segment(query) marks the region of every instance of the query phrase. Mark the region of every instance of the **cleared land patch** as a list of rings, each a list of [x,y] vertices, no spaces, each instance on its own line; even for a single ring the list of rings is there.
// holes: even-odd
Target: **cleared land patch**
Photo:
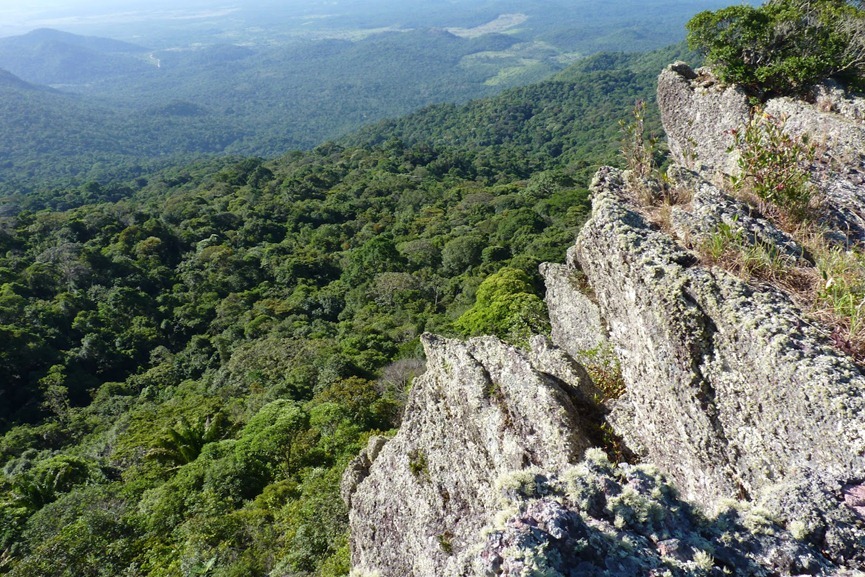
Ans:
[[[463,38],[475,38],[487,34],[496,33],[500,33],[523,23],[528,19],[528,15],[521,13],[514,13],[510,14],[502,14],[494,20],[482,25],[472,28],[462,28],[454,27],[445,29],[450,33]]]

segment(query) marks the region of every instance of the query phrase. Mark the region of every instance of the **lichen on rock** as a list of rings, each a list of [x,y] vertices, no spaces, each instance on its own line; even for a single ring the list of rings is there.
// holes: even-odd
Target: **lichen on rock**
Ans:
[[[808,486],[820,494],[830,494],[834,485],[865,477],[865,377],[851,360],[836,350],[784,295],[769,287],[752,287],[724,271],[696,266],[696,260],[627,206],[623,198],[629,197],[615,171],[606,170],[596,179],[594,214],[578,236],[576,256],[595,293],[621,362],[627,390],[609,417],[614,429],[629,443],[645,452],[643,456],[671,476],[686,498],[711,508],[727,498],[744,498],[758,501],[778,484],[788,487]],[[845,536],[829,554],[844,557],[845,548],[865,545],[865,533],[861,527]],[[836,498],[832,511],[822,510],[814,515],[839,515],[856,524]],[[785,517],[784,500],[774,500],[775,513]],[[796,502],[801,513],[809,504]]]
[[[342,496],[350,506],[352,562],[358,574],[425,577],[627,575],[861,575],[865,567],[865,374],[783,292],[770,286],[749,283],[721,269],[704,265],[691,249],[725,226],[746,246],[764,246],[799,266],[811,266],[811,256],[791,235],[718,187],[719,177],[737,171],[731,131],[748,121],[750,105],[741,89],[720,86],[709,73],[677,62],[660,74],[658,99],[672,154],[674,185],[688,189],[689,205],[672,208],[669,224],[675,238],[645,218],[622,171],[602,167],[592,183],[593,211],[563,265],[543,264],[552,336],[530,338],[531,351],[524,352],[489,336],[462,341],[424,335],[429,370],[415,381],[400,432],[388,442],[374,439],[345,472]],[[798,135],[828,128],[824,155],[810,168],[825,200],[825,223],[833,223],[846,246],[865,240],[865,181],[863,102],[829,85],[818,90],[815,105],[783,99],[767,103],[766,110],[790,116],[784,128]],[[613,356],[623,389],[611,396],[587,364],[586,351],[600,349]],[[614,464],[595,445],[602,425],[642,465]]]
[[[601,451],[591,450],[584,462],[557,475],[539,476],[529,490],[506,492],[511,512],[486,530],[482,549],[475,559],[471,574],[505,576],[543,575],[551,577],[661,575],[689,576],[708,575],[826,574],[836,569],[816,548],[796,539],[782,527],[755,507],[738,504],[722,508],[716,515],[709,517],[678,497],[677,490],[652,466],[612,465]]]
[[[835,84],[828,83],[815,88],[814,103],[785,97],[769,99],[763,106],[763,113],[782,121],[785,133],[813,144],[817,153],[809,166],[811,177],[819,195],[825,198],[823,219],[828,227],[855,243],[865,241],[865,143],[865,98],[846,93]],[[739,173],[738,156],[734,148],[734,131],[742,129],[750,119],[751,109],[747,95],[736,86],[725,86],[705,80],[712,77],[707,69],[692,70],[682,61],[667,67],[659,76],[657,97],[672,159],[680,166],[699,171],[705,180],[715,182]]]
[[[426,335],[422,338],[428,361],[426,373],[414,382],[400,432],[383,447],[363,478],[349,494],[353,565],[360,570],[380,572],[383,577],[457,575],[464,555],[500,506],[494,483],[500,475],[536,466],[553,472],[578,461],[590,444],[572,393],[556,378],[536,370],[523,352],[492,337],[477,338],[464,342]],[[345,475],[356,478],[353,467]]]

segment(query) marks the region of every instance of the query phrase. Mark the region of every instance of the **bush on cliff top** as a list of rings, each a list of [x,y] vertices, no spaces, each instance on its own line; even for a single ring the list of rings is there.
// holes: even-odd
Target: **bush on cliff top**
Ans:
[[[865,89],[865,10],[861,1],[829,0],[770,0],[759,8],[743,5],[730,7],[713,12],[707,11],[697,14],[687,25],[689,47],[705,54],[707,63],[712,66],[719,79],[725,82],[738,83],[754,94],[761,97],[798,94],[831,76],[858,89]]]

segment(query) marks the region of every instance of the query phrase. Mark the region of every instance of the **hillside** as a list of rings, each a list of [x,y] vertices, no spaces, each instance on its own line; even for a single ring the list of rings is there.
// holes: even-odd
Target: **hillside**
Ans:
[[[38,29],[21,36],[0,38],[0,66],[26,76],[28,81],[37,84],[81,84],[121,77],[143,71],[149,66],[145,58],[140,57],[147,52],[146,48],[129,43],[106,38],[82,36],[51,29]]]
[[[7,130],[0,148],[5,168],[0,175],[0,194],[39,191],[96,181],[104,185],[204,155],[228,154],[272,158],[294,149],[307,150],[384,118],[394,118],[435,103],[459,104],[546,79],[585,57],[605,49],[642,50],[681,40],[681,23],[699,6],[692,2],[615,2],[600,7],[584,2],[564,8],[546,0],[509,2],[463,3],[458,10],[433,3],[377,3],[375,11],[363,11],[362,3],[342,6],[341,11],[324,4],[317,15],[314,9],[247,3],[222,16],[216,9],[205,25],[195,17],[155,20],[125,33],[128,41],[42,28],[20,35],[0,38],[0,66],[27,82],[59,89],[66,95],[30,100],[14,91],[3,96],[16,102],[0,109],[0,122]],[[716,0],[701,0],[708,7],[721,3]]]
[[[412,145],[394,137],[363,145],[329,144],[276,159],[220,159],[166,170],[116,186],[92,185],[9,199],[0,218],[0,332],[7,345],[0,353],[0,466],[0,568],[11,575],[114,575],[133,570],[143,574],[265,575],[269,573],[343,575],[348,571],[347,511],[338,498],[341,471],[372,434],[397,428],[410,381],[423,370],[422,331],[458,335],[506,327],[502,335],[518,343],[546,325],[537,266],[541,260],[560,260],[587,214],[586,163],[613,162],[619,136],[614,129],[590,157],[571,165],[538,150],[528,166],[521,154],[536,138],[538,110],[497,129],[504,142],[522,142],[520,149],[468,139],[442,143],[434,133]],[[591,106],[584,102],[600,94],[579,88],[596,77],[573,70],[569,79],[540,85],[556,114],[545,113],[544,122],[559,122],[569,143],[597,137],[592,124],[578,121],[584,110],[599,109],[613,121],[630,117],[633,97],[648,90],[631,72],[610,85],[616,90]],[[516,90],[486,102],[490,109],[506,108],[523,94]],[[471,123],[479,102],[451,111]]]
[[[283,35],[238,8],[202,7],[204,16],[170,12],[209,39],[227,17],[262,43],[225,28],[218,44],[151,49],[147,73],[171,80],[172,91],[138,76],[102,80],[114,93],[64,92],[0,71],[0,111],[7,110],[12,146],[0,150],[0,172],[16,193],[0,199],[0,572],[11,577],[307,577],[854,576],[865,570],[865,206],[865,99],[827,76],[803,98],[752,93],[679,61],[681,45],[647,54],[603,53],[570,62],[564,42],[654,42],[641,18],[662,30],[670,4],[623,0],[610,15],[581,0],[568,11],[549,1],[479,3],[471,15],[449,23],[455,3],[385,0],[379,5],[389,18],[407,5],[418,11],[388,29],[365,2],[305,3]],[[780,10],[780,35],[798,29],[782,19],[814,5],[846,15],[848,46],[863,47],[859,4],[826,1]],[[482,86],[497,95],[461,103],[440,103],[345,134],[374,106],[383,116]],[[125,56],[125,46],[40,31],[30,41],[73,41],[76,50]],[[296,136],[296,126],[336,133],[331,140],[265,159]],[[554,23],[581,20],[579,39]],[[796,73],[797,51],[780,68]],[[535,72],[548,80],[521,87]],[[340,76],[315,76],[333,64]]]
[[[362,42],[332,40],[281,48],[244,49],[226,45],[159,53],[160,69],[148,64],[145,70],[134,74],[110,64],[113,54],[104,55],[114,74],[95,82],[71,87],[67,78],[53,78],[64,92],[38,98],[9,86],[4,87],[6,103],[0,111],[0,121],[9,130],[0,150],[8,163],[0,184],[0,191],[33,190],[49,186],[135,176],[136,166],[160,166],[199,154],[241,154],[273,157],[292,149],[307,149],[380,117],[404,113],[435,101],[459,101],[491,94],[503,88],[484,85],[485,72],[457,66],[463,56],[481,51],[499,50],[515,43],[514,39],[496,35],[466,40],[437,30],[387,34]],[[34,56],[57,61],[61,70],[73,70],[66,58],[78,59],[62,46],[52,55]],[[556,69],[543,65],[513,82],[538,80]],[[111,165],[111,174],[90,174],[93,164]],[[177,114],[179,104],[199,112],[195,115]],[[45,81],[45,76],[38,73],[31,82]],[[35,68],[25,62],[21,70]],[[50,122],[32,121],[48,117]]]
[[[812,88],[810,100],[776,96],[758,104],[740,85],[721,83],[712,71],[677,62],[665,68],[658,78],[658,102],[673,161],[665,174],[653,167],[641,134],[633,148],[625,147],[629,170],[601,167],[590,184],[592,211],[562,263],[542,263],[551,331],[517,347],[487,335],[462,341],[425,333],[426,372],[414,381],[397,435],[373,437],[346,469],[340,491],[349,509],[353,574],[389,577],[485,576],[778,575],[861,575],[865,565],[865,332],[860,315],[865,293],[862,175],[865,170],[865,98],[830,80]],[[820,137],[820,155],[811,151]]]
[[[451,104],[435,105],[395,120],[388,120],[366,127],[339,141],[348,145],[379,145],[389,139],[397,139],[408,145],[457,148],[470,155],[476,150],[495,151],[506,159],[508,169],[528,176],[543,165],[597,167],[602,159],[614,157],[620,148],[621,129],[618,123],[626,118],[638,99],[653,105],[657,72],[668,60],[688,57],[697,58],[680,45],[641,55],[610,53],[589,57],[558,73],[548,81],[507,91],[495,98],[481,100],[462,106]],[[660,133],[660,123],[657,114],[650,114],[646,131]],[[591,172],[585,172],[586,185]]]

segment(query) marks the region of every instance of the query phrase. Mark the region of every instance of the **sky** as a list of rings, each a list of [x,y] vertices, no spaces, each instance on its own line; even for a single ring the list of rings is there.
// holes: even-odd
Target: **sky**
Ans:
[[[82,0],[0,0],[0,36],[20,34],[36,28],[56,28],[78,33],[90,33],[109,29],[113,26],[140,24],[157,21],[190,20],[226,15],[238,9],[240,3],[228,1],[186,0],[182,2],[166,0],[132,0],[128,1]]]

